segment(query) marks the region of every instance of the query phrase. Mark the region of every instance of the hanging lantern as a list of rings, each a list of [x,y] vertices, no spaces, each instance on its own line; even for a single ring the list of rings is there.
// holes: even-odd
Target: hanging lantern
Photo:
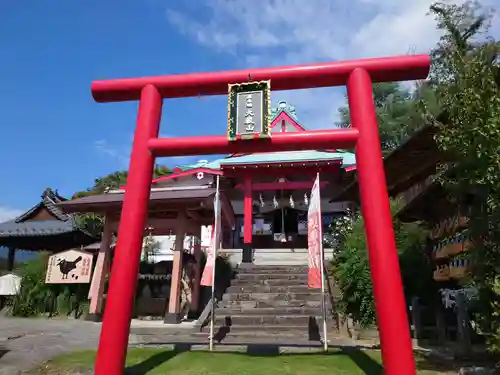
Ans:
[[[304,195],[304,203],[307,207],[309,204],[309,200],[306,192]]]
[[[260,194],[259,198],[262,209],[265,205],[265,204],[262,194]]]
[[[276,196],[274,196],[273,199],[273,205],[276,210],[279,206],[279,204],[276,198]]]
[[[290,195],[289,202],[291,208],[294,208],[295,206],[294,199],[293,201],[293,197],[294,196]]]

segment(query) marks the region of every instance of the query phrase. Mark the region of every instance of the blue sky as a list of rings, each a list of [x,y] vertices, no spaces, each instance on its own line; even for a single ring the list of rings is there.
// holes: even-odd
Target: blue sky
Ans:
[[[318,0],[311,2],[300,0],[195,0],[88,0],[84,1],[58,0],[1,0],[0,5],[0,107],[1,118],[0,155],[1,164],[0,193],[0,223],[37,202],[44,188],[51,187],[66,196],[91,186],[95,178],[126,167],[135,123],[137,103],[96,104],[89,93],[92,80],[292,64],[389,55],[428,51],[438,38],[432,19],[426,16],[430,0],[416,0],[410,3],[399,0]],[[165,102],[161,133],[170,136],[224,134],[226,125],[226,97],[209,97],[170,100]],[[335,120],[337,109],[343,102],[344,89],[323,89],[274,94],[273,101],[284,99],[296,106],[299,119],[307,128],[327,128]],[[175,158],[158,161],[171,166],[188,163],[199,158]],[[498,5],[499,0],[489,0],[488,5]]]

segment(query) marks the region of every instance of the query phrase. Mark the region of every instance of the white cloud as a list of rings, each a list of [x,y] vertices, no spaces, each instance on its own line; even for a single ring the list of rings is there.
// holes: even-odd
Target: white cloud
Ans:
[[[182,10],[167,8],[167,17],[170,23],[178,28],[179,32],[191,38],[201,45],[219,52],[233,55],[245,66],[270,66],[406,54],[410,51],[414,53],[426,53],[440,37],[434,19],[427,13],[434,0],[416,0],[412,1],[392,0],[315,0],[307,2],[303,0],[198,0],[195,5]],[[336,108],[344,102],[344,89],[323,89],[275,93],[274,97],[284,98],[294,103],[301,119],[310,127],[329,127],[336,115]],[[488,6],[499,7],[500,0],[482,0]],[[453,3],[464,2],[460,0]]]
[[[130,156],[132,148],[133,136],[129,136],[130,142],[116,145],[111,143],[104,139],[99,140],[94,142],[94,146],[97,151],[109,157],[112,161],[116,162],[116,169],[128,169],[130,161]],[[171,168],[195,163],[200,157],[182,156],[176,157],[160,158],[155,161],[158,164],[166,165]],[[162,135],[159,137],[170,137],[167,135]]]
[[[102,139],[94,142],[94,146],[96,150],[105,155],[118,162],[119,168],[125,168],[128,166],[131,147],[127,148],[128,147],[122,145],[118,146],[110,144],[107,140]]]
[[[2,223],[13,219],[17,217],[23,213],[25,211],[18,209],[14,208],[5,206],[0,206],[0,223]]]

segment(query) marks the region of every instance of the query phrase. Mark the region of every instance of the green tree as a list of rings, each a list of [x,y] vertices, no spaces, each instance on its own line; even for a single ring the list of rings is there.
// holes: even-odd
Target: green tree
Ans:
[[[107,191],[117,189],[127,184],[126,183],[128,175],[128,171],[117,171],[100,178],[95,179],[93,186],[86,190],[75,193],[71,198],[74,199],[94,195],[103,194]],[[85,214],[80,214],[75,216],[75,219],[80,226],[96,236],[101,236],[103,225],[103,219],[102,215],[93,213],[87,213]],[[171,170],[167,167],[162,165],[155,165],[153,176],[155,178],[165,175],[170,174]]]
[[[120,171],[116,171],[105,176],[95,179],[93,186],[83,191],[78,192],[73,195],[73,198],[77,198],[85,196],[93,195],[102,194],[109,190],[118,189],[126,184],[128,173],[127,169]],[[153,175],[153,179],[158,177],[170,174],[171,170],[167,167],[162,165],[155,165]]]
[[[330,274],[335,280],[341,292],[341,297],[337,307],[340,313],[351,318],[362,326],[375,323],[375,311],[372,290],[372,283],[369,264],[363,218],[360,214],[356,214],[351,217],[351,222],[341,218],[330,229],[335,233],[343,233],[333,246],[336,250],[334,259],[330,264]],[[395,218],[393,222],[405,293],[408,299],[414,296],[421,297],[425,302],[430,299],[435,289],[432,277],[432,263],[425,249],[424,243],[427,232],[419,223],[403,223]],[[391,201],[391,210],[394,215],[402,207],[402,201]]]
[[[432,87],[425,82],[418,82],[414,90],[411,91],[404,86],[398,83],[381,83],[373,85],[373,96],[376,109],[376,113],[382,150],[385,155],[397,147],[412,133],[424,124],[424,120],[420,106],[424,103],[433,113],[437,110]],[[350,119],[348,105],[339,108],[340,122],[336,124],[340,127],[346,127],[350,126]]]
[[[498,192],[500,185],[500,175],[498,171],[500,164],[500,118],[499,69],[498,60],[500,48],[499,43],[487,34],[491,12],[474,2],[469,2],[462,5],[451,5],[439,2],[431,5],[431,12],[437,20],[439,29],[443,30],[443,35],[432,54],[433,62],[430,79],[444,114],[445,121],[434,120],[440,129],[436,139],[440,148],[453,163],[442,167],[449,172],[442,175],[441,181],[453,196],[470,208],[468,214],[470,218],[469,234],[475,245],[468,253],[469,259],[472,266],[472,282],[479,289],[481,314],[479,322],[484,330],[491,332],[500,332],[500,317],[492,313],[495,304],[491,302],[499,298],[494,292],[496,276],[500,273],[500,196]]]

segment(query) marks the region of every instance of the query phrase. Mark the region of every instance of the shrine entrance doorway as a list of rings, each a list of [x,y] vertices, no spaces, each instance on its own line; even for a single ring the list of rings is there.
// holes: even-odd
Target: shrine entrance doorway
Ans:
[[[364,220],[385,375],[415,375],[415,362],[393,230],[372,92],[372,82],[389,82],[427,78],[431,58],[427,55],[407,55],[407,56],[296,66],[144,78],[97,81],[92,84],[92,93],[96,101],[103,102],[140,100],[139,110],[120,225],[114,266],[112,270],[95,368],[95,375],[122,375],[125,363],[134,296],[141,251],[142,237],[147,211],[155,158],[159,157],[325,149],[355,149],[362,212]],[[285,133],[269,136],[266,123],[268,116],[269,91],[259,91],[263,85],[268,87],[271,81],[274,90],[285,90],[346,85],[352,128]],[[231,122],[228,126],[228,136],[206,136],[158,139],[163,99],[204,95],[220,95],[229,92],[230,119],[237,120],[236,129]],[[256,109],[262,116],[251,123],[245,120],[247,114],[240,111],[250,94],[262,100]],[[243,93],[245,100],[237,101],[242,87],[252,86],[253,92]],[[246,194],[244,204],[252,212],[252,194]],[[251,193],[251,182],[249,178],[244,191]],[[250,218],[250,240],[253,225]]]

